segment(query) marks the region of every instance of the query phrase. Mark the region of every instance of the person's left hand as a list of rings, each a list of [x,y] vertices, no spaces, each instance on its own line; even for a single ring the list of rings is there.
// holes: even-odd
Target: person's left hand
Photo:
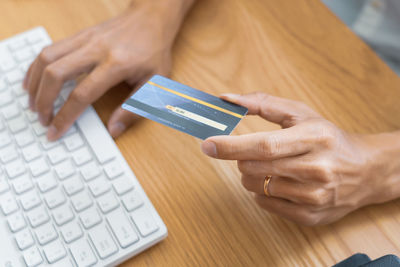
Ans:
[[[248,107],[250,115],[258,115],[267,120],[281,125],[283,129],[278,131],[262,132],[237,136],[217,136],[209,138],[202,143],[202,151],[213,158],[232,160],[237,160],[239,170],[242,174],[242,183],[246,189],[255,193],[255,200],[262,208],[298,223],[309,225],[324,224],[337,220],[352,211],[362,206],[372,203],[386,201],[393,197],[382,181],[377,179],[380,169],[373,169],[371,164],[374,151],[371,147],[372,142],[371,136],[366,136],[346,133],[302,103],[258,93],[243,96],[227,94],[221,98]],[[268,185],[268,197],[264,193],[264,182],[267,175],[272,176]]]

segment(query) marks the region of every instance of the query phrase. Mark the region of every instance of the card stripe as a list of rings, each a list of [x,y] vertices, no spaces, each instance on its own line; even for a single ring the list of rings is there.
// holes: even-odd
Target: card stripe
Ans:
[[[203,105],[214,109],[239,118],[243,118],[243,116],[237,113],[231,111],[212,104],[208,103],[204,101],[187,95],[173,90],[160,85],[155,83],[151,81],[146,82],[151,85],[155,86],[161,89],[179,96],[185,98]]]

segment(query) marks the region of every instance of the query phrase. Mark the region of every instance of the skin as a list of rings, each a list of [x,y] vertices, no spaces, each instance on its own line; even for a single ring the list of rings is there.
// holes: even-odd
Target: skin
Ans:
[[[174,40],[186,13],[193,4],[195,0],[163,0],[145,1],[133,1],[127,11],[114,19],[84,30],[73,36],[45,48],[30,66],[24,81],[24,87],[29,93],[29,104],[32,111],[38,112],[40,122],[45,126],[49,126],[47,136],[50,141],[54,141],[63,135],[84,110],[112,87],[124,81],[130,84],[133,88],[132,93],[142,84],[155,74],[168,75],[171,68],[171,50]],[[113,137],[117,137],[138,118],[118,107],[113,113],[108,123],[108,129]],[[58,95],[65,81],[77,78],[85,73],[85,77],[73,91],[59,112],[54,117],[53,112],[53,104]]]
[[[220,159],[237,161],[244,187],[255,194],[255,202],[264,209],[301,224],[313,225],[330,223],[363,206],[392,200],[400,196],[400,141],[400,132],[365,135],[354,134],[345,132],[302,103],[258,93],[243,96],[227,94],[221,98],[248,107],[250,115],[258,115],[265,120],[282,125],[282,131],[262,132],[239,136],[225,136],[211,137],[202,143],[202,151],[209,156]],[[85,109],[113,86],[121,82],[130,83],[133,93],[154,74],[168,75],[171,68],[171,48],[185,16],[196,0],[135,0],[125,13],[109,21],[84,30],[69,38],[56,43],[44,49],[30,67],[24,81],[24,87],[29,93],[30,108],[38,113],[40,121],[44,126],[49,126],[47,136],[51,142],[62,136]],[[108,122],[108,129],[113,137],[119,136],[138,118],[131,113],[117,107]],[[84,75],[83,79],[73,91],[59,112],[53,115],[53,104],[59,93],[64,82]],[[272,175],[268,188],[269,198],[263,194],[264,179],[267,175]]]
[[[372,135],[364,135],[347,133],[322,117],[303,103],[271,96],[263,93],[255,93],[247,95],[225,94],[222,99],[247,107],[250,115],[257,115],[268,121],[281,125],[282,130],[267,132],[261,132],[238,136],[218,136],[209,138],[203,142],[201,147],[204,153],[214,158],[226,160],[236,160],[242,176],[242,184],[248,191],[253,192],[256,203],[263,208],[295,222],[306,225],[314,225],[330,223],[363,206],[371,204],[385,202],[400,196],[400,162],[396,159],[400,158],[400,132]],[[272,175],[268,188],[269,198],[264,195],[264,182],[266,175]]]

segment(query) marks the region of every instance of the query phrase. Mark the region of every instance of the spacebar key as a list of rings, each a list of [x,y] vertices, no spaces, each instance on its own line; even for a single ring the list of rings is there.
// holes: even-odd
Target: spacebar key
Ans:
[[[97,115],[94,109],[90,105],[80,117],[77,121],[77,125],[81,130],[87,141],[94,152],[98,161],[102,164],[109,161],[114,158],[115,154],[114,152],[117,148],[112,139],[108,133],[102,122]]]

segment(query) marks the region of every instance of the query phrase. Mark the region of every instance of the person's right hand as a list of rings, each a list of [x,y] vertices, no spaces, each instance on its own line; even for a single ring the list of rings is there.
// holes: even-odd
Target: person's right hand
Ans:
[[[129,10],[120,16],[106,22],[87,29],[67,39],[63,40],[43,49],[43,50],[31,65],[24,81],[24,87],[29,93],[29,103],[31,110],[38,112],[40,122],[45,126],[49,126],[47,136],[50,141],[55,140],[62,136],[85,109],[112,87],[120,82],[125,81],[132,85],[134,91],[154,74],[168,75],[171,67],[171,48],[184,14],[178,14],[178,12],[168,12],[168,8],[163,1],[142,1],[143,4],[132,5]],[[136,117],[130,112],[117,108],[112,115],[108,123],[108,127],[112,136],[116,137],[132,124]],[[84,73],[88,74],[72,92],[59,112],[53,117],[53,105],[65,81],[73,79]],[[172,13],[176,14],[176,18],[172,17]]]

